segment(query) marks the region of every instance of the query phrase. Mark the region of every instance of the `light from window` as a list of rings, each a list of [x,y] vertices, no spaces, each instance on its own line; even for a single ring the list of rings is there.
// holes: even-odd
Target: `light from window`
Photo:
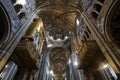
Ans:
[[[16,4],[20,4],[24,6],[25,4],[26,6],[26,0],[17,0],[16,3]]]

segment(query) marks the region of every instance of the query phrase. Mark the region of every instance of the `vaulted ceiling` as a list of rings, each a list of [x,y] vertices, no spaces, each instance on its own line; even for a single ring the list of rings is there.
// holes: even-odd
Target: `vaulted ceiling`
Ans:
[[[76,33],[77,26],[76,21],[78,19],[79,13],[79,6],[80,0],[42,0],[41,2],[38,0],[37,3],[38,3],[37,5],[37,9],[39,17],[42,18],[44,24],[44,28],[46,33],[49,33],[49,36],[51,36],[55,39],[65,39],[66,36],[70,36],[70,32]],[[56,47],[52,49],[49,56],[50,57],[50,61],[51,67],[56,75],[59,76],[57,75],[65,74],[67,66],[68,56],[70,56],[70,55],[64,48]]]
[[[49,57],[50,61],[49,59],[51,66],[52,70],[53,68],[54,74],[58,74],[56,75],[60,74],[64,74],[66,72],[67,64],[68,60],[70,56],[70,53],[67,51],[68,50],[61,47],[54,47],[56,48],[52,48],[50,52]]]
[[[39,10],[39,11],[38,15],[43,19],[45,30],[50,31],[48,30],[58,29],[70,31],[75,32],[76,30],[76,18],[77,20],[79,10],[78,9],[78,5],[76,4],[80,3],[76,0],[43,0],[45,1],[41,1],[41,5],[40,2],[37,9]]]

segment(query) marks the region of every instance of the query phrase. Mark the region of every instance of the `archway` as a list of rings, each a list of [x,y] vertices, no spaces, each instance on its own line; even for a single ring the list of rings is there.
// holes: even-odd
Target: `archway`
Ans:
[[[3,6],[0,4],[0,44],[3,44],[8,41],[8,40],[10,33],[10,25],[8,16]]]
[[[60,77],[60,80],[65,80],[65,79],[62,79],[63,77],[65,77],[66,74],[67,68],[68,67],[68,64],[67,63],[68,63],[68,59],[69,59],[70,55],[69,51],[66,49],[62,47],[55,47],[50,50],[50,54],[49,54],[50,67],[53,70],[53,73],[54,73],[54,78],[55,78],[55,80],[59,80],[57,76],[59,76]],[[60,77],[61,76],[61,77]]]
[[[105,27],[105,32],[108,39],[114,46],[115,44],[115,47],[120,48],[120,12],[119,14],[120,10],[120,5],[119,7],[120,3],[119,1],[116,1],[116,2],[110,9],[106,18]]]

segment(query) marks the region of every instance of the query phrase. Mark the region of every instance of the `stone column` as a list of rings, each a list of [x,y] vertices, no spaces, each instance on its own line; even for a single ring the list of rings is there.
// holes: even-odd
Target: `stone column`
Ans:
[[[43,80],[44,72],[45,68],[46,56],[45,54],[42,54],[42,58],[40,68],[39,76],[38,80]]]
[[[67,80],[70,80],[70,68],[69,67],[71,66],[67,66],[66,75]]]
[[[75,80],[79,80],[79,76],[77,70],[77,69],[73,64],[74,62],[72,58],[71,57],[71,62],[69,66],[71,69],[70,74],[74,75],[73,76],[73,79]],[[72,80],[71,78],[70,80]]]

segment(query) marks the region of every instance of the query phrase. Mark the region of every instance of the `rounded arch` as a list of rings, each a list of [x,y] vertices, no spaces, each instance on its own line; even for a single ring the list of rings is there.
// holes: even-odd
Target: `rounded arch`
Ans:
[[[66,71],[67,67],[67,63],[70,55],[68,50],[66,48],[60,47],[54,47],[50,50],[49,57],[50,67],[54,72],[56,74],[64,74]]]
[[[3,44],[5,43],[9,40],[10,32],[10,22],[9,17],[6,10],[5,9],[1,3],[0,4],[0,47],[2,43]]]
[[[120,12],[119,14],[120,10],[120,6],[118,5],[120,5],[120,1],[115,1],[109,10],[106,16],[104,26],[105,24],[105,34],[107,38],[108,41],[111,42],[111,45],[112,43],[115,47],[120,48]]]

